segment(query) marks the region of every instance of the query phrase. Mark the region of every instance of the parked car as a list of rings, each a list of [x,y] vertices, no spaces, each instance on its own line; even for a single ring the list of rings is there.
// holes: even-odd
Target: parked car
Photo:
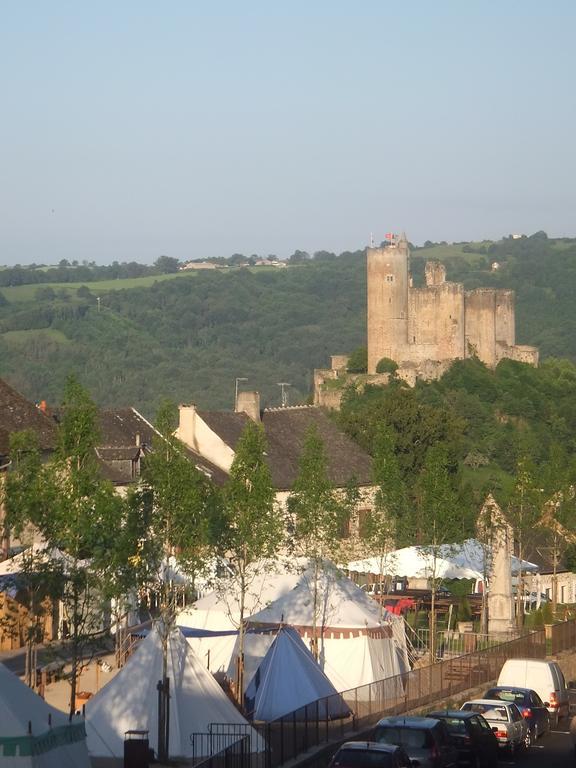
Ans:
[[[519,709],[514,703],[501,701],[497,699],[479,699],[467,702],[462,705],[461,709],[483,715],[495,734],[499,747],[507,750],[513,755],[520,749],[525,748],[528,726]]]
[[[426,717],[397,716],[384,718],[375,726],[374,737],[374,742],[392,744],[403,747],[411,760],[421,768],[455,768],[458,764],[458,750],[450,738],[446,725],[442,720]]]
[[[526,747],[530,746],[537,738],[550,730],[550,715],[544,703],[536,692],[527,688],[502,686],[489,689],[484,695],[485,699],[496,699],[515,703],[526,721],[528,726],[526,741]]]
[[[430,712],[428,716],[444,721],[450,736],[457,747],[459,755],[459,764],[476,768],[497,768],[498,760],[498,743],[495,735],[490,725],[482,715],[474,712],[459,710],[453,711],[447,710]]]
[[[411,768],[412,763],[403,747],[395,745],[365,741],[361,742],[352,741],[344,743],[330,761],[329,768]]]
[[[528,688],[537,692],[549,711],[552,725],[556,726],[560,718],[569,715],[569,698],[564,676],[557,662],[534,659],[509,659],[504,663],[497,682],[498,686],[510,686]]]

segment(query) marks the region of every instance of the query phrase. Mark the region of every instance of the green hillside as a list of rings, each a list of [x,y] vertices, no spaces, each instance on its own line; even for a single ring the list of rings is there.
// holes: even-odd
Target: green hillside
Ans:
[[[266,404],[279,404],[279,381],[291,382],[290,403],[302,401],[310,394],[313,368],[326,365],[331,354],[346,353],[365,343],[366,280],[363,251],[328,259],[312,259],[292,269],[240,269],[147,277],[55,286],[44,298],[40,292],[49,286],[27,285],[0,288],[0,374],[30,397],[59,402],[66,374],[74,370],[102,406],[132,404],[152,416],[162,398],[196,402],[203,407],[232,407],[235,377],[249,377],[246,386],[259,389]],[[425,260],[438,257],[446,263],[449,279],[463,281],[466,287],[499,286],[517,290],[517,341],[539,345],[543,356],[576,358],[576,313],[572,296],[576,295],[576,240],[549,240],[543,232],[530,237],[492,242],[429,245],[412,251],[412,267],[416,283],[422,280]],[[500,265],[497,271],[490,270],[494,260]],[[102,298],[99,312],[95,296]]]

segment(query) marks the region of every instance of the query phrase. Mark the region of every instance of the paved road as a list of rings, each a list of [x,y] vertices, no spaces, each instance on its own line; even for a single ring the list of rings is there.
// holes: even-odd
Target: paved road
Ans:
[[[532,768],[574,768],[576,764],[576,757],[570,736],[563,722],[552,732],[539,739],[538,742],[517,758],[513,760],[503,756],[499,762],[499,766],[514,766]]]

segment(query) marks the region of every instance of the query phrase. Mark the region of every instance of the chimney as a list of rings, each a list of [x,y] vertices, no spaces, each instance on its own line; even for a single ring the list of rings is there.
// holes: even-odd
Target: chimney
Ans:
[[[238,413],[244,413],[254,421],[258,423],[261,421],[260,408],[260,396],[258,391],[242,391],[238,393],[235,411]]]
[[[195,404],[179,404],[179,424],[176,433],[176,437],[191,448],[193,448],[195,444],[196,420],[197,409]]]

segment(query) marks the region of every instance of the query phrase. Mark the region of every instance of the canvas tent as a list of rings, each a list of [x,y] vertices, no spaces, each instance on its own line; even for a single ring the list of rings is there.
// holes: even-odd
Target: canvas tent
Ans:
[[[287,714],[298,711],[304,718],[306,705],[319,701],[318,707],[310,710],[308,718],[321,719],[347,717],[351,712],[303,642],[296,630],[287,626],[282,626],[275,635],[273,640],[251,680],[245,692],[246,709],[252,719],[270,722]]]
[[[86,737],[83,720],[74,718],[71,723],[64,713],[50,706],[2,664],[0,664],[0,768],[89,768],[90,763],[86,746]]]
[[[219,590],[212,592],[181,611],[177,617],[177,625],[183,629],[190,645],[199,657],[212,672],[226,672],[233,656],[240,616],[240,599],[237,581],[231,578],[221,581]],[[297,583],[301,572],[307,561],[295,559],[291,571],[274,561],[260,561],[252,570],[248,577],[248,589],[245,598],[245,618],[261,609],[279,596],[288,593]],[[272,639],[261,638],[260,644],[256,638],[251,638],[251,645],[258,645],[253,671],[265,653]],[[246,660],[245,665],[250,663]]]
[[[410,546],[390,552],[382,564],[379,557],[374,557],[350,562],[345,566],[347,571],[379,575],[382,566],[384,575],[397,576],[412,578],[430,578],[435,570],[436,578],[469,578],[476,579],[481,577],[481,573],[467,565],[453,562],[448,555],[438,554],[434,565],[432,551],[424,547]]]
[[[431,548],[424,546],[420,547],[412,546],[392,551],[387,556],[383,566],[385,575],[413,578],[431,578],[435,569],[436,579],[482,579],[485,571],[489,573],[491,552],[489,547],[484,546],[476,539],[468,539],[460,544],[450,544],[439,547],[434,568],[433,555]],[[375,557],[350,562],[345,566],[348,571],[378,575],[380,571],[380,558]],[[511,571],[513,575],[517,574],[522,566],[523,572],[534,572],[539,568],[534,564],[511,556]]]
[[[384,611],[381,615],[381,608],[376,602],[328,561],[324,560],[315,579],[315,568],[311,565],[301,573],[294,588],[271,602],[267,607],[249,617],[248,627],[260,628],[285,623],[295,626],[305,641],[309,643],[314,633],[314,624],[317,628],[319,663],[321,668],[339,692],[387,678],[397,677],[396,683],[401,687],[399,676],[409,669],[403,618]],[[314,606],[315,583],[319,598]]]
[[[156,626],[142,642],[126,664],[110,682],[87,702],[85,710],[88,747],[91,756],[121,758],[123,754],[124,733],[129,730],[148,730],[150,747],[157,751],[158,698],[156,686],[162,675],[162,636]],[[170,680],[170,728],[169,751],[171,757],[189,758],[194,755],[191,736],[195,733],[207,733],[212,723],[228,724],[239,731],[246,731],[252,738],[252,749],[261,749],[260,740],[189,646],[180,631],[176,629],[168,635],[168,676]],[[204,739],[196,751],[196,756],[206,753],[207,743]]]
[[[319,658],[320,666],[337,690],[342,691],[403,673],[409,668],[403,619],[384,611],[382,617],[379,605],[332,564],[327,562],[322,565],[319,581],[320,609],[316,624],[324,627]],[[272,641],[272,637],[258,634],[267,627],[273,629],[284,623],[296,626],[305,643],[309,644],[313,626],[312,573],[308,559],[301,558],[293,562],[291,569],[259,564],[250,585],[245,614],[249,631],[252,626],[257,632],[246,634],[244,680],[247,685]],[[205,631],[204,636],[189,637],[187,641],[210,670],[226,672],[231,679],[235,679],[236,636],[228,633],[238,628],[239,606],[238,584],[231,578],[219,591],[207,596],[179,614],[177,620],[178,625]]]

